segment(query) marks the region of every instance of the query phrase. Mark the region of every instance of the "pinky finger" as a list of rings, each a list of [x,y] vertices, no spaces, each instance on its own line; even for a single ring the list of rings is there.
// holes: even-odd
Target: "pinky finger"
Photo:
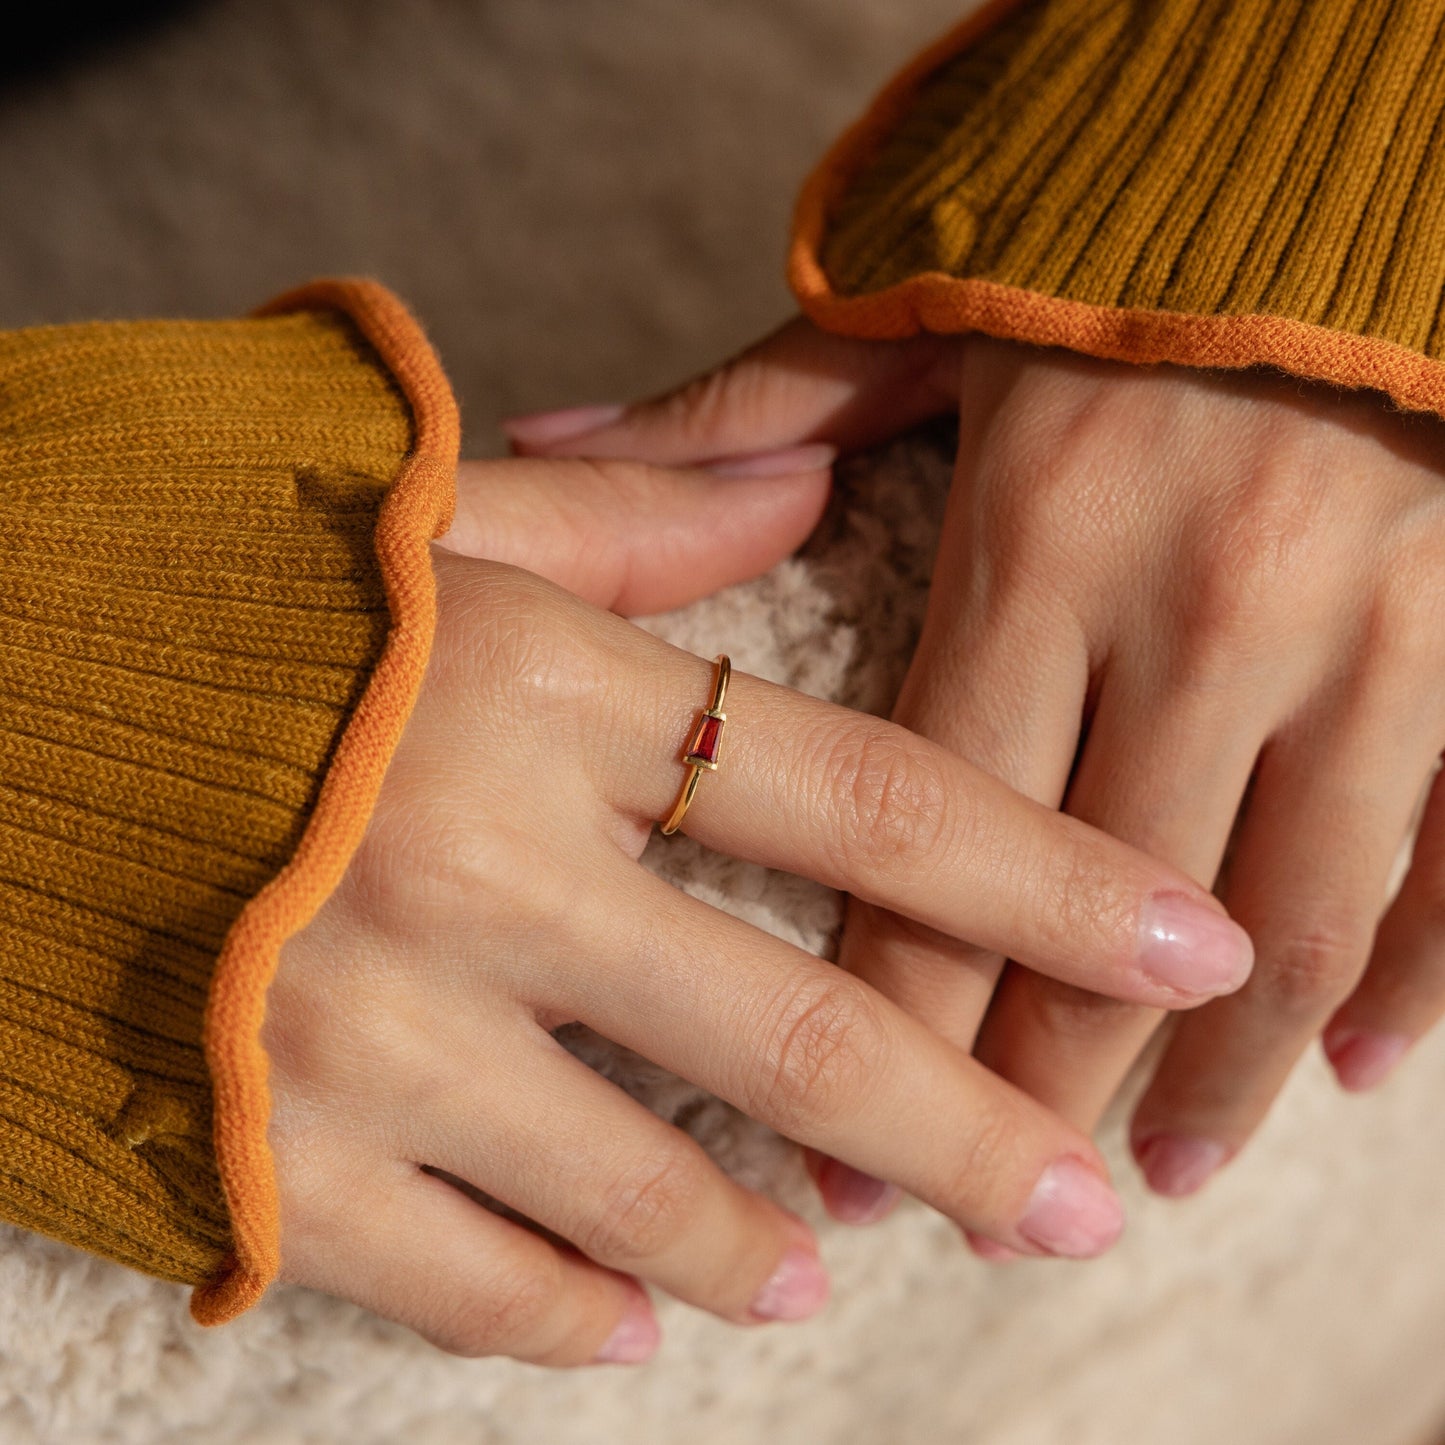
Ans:
[[[1399,895],[1383,917],[1376,934],[1367,971],[1352,996],[1338,1010],[1323,1034],[1323,1048],[1343,1088],[1360,1093],[1385,1081],[1408,1050],[1445,1014],[1445,772],[1440,772],[1431,786],[1409,869]]]
[[[349,1207],[344,1221],[307,1232],[308,1249],[300,1265],[288,1260],[287,1280],[338,1295],[408,1327],[447,1353],[471,1357],[505,1356],[540,1365],[567,1367],[596,1363],[640,1364],[654,1354],[661,1337],[648,1295],[636,1279],[609,1270],[485,1209],[441,1178],[407,1165],[408,1171],[385,1197]]]

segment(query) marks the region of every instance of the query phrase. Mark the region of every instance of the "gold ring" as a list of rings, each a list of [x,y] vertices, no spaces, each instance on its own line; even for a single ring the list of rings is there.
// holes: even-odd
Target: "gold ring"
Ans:
[[[708,707],[702,710],[681,759],[689,772],[669,817],[661,825],[662,835],[671,835],[678,829],[695,795],[699,780],[704,771],[717,771],[723,727],[727,719],[722,710],[731,672],[730,658],[720,654],[715,661],[716,670],[712,696]]]

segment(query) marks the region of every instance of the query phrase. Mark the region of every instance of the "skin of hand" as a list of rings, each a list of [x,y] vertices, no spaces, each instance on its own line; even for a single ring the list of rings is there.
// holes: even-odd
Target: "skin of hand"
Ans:
[[[668,886],[638,864],[654,819],[668,814],[683,776],[680,750],[711,689],[713,668],[615,615],[661,610],[763,570],[798,545],[823,506],[832,451],[816,447],[685,472],[621,463],[503,461],[462,466],[455,526],[433,549],[439,619],[427,673],[360,846],[338,888],[283,951],[266,1010],[284,1279],[348,1298],[411,1327],[444,1349],[560,1366],[646,1360],[659,1342],[647,1284],[738,1324],[806,1318],[824,1304],[828,1282],[804,1222],[724,1175],[695,1142],[577,1060],[551,1032],[575,1020],[693,1081],[796,1140],[901,1186],[1000,1246],[1036,1254],[1091,1256],[1112,1244],[1122,1220],[1102,1162],[1087,1137],[991,1073],[856,977]],[[1157,1006],[1190,1005],[1244,981],[1252,958],[1247,937],[1184,875],[1024,798],[944,749],[897,727],[734,672],[721,767],[706,777],[683,826],[706,846],[806,875],[1084,986]]]
[[[1394,412],[1372,393],[1341,393],[1264,370],[1230,373],[1136,367],[976,336],[883,343],[835,338],[798,319],[725,367],[651,403],[530,416],[507,425],[519,453],[629,456],[680,466],[745,445],[870,445],[932,415],[958,410],[961,440],[925,622],[893,719],[1022,790],[1212,884],[1235,834],[1221,897],[1255,942],[1258,964],[1247,987],[1180,1020],[1132,1120],[1132,1146],[1152,1188],[1170,1196],[1193,1192],[1246,1143],[1303,1050],[1318,1036],[1344,1088],[1375,1086],[1445,1010],[1445,783],[1430,785],[1445,739],[1445,435],[1438,418]],[[840,959],[856,975],[1082,1129],[1091,1131],[1161,1017],[1011,965],[866,900],[852,900]],[[859,1223],[885,1215],[897,1191],[830,1159],[810,1161],[831,1212]],[[1388,880],[1424,794],[1426,799],[1412,865],[1393,903]]]

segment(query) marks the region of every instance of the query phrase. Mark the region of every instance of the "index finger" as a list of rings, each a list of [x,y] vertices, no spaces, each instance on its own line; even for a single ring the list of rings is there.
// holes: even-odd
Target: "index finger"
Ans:
[[[1088,826],[1036,804],[952,753],[893,724],[734,671],[729,689],[719,766],[703,777],[681,829],[706,845],[740,858],[812,878],[1071,984],[1131,1002],[1178,1010],[1241,987],[1253,964],[1253,945],[1213,897],[1184,874]],[[630,680],[616,695],[617,729],[596,785],[611,805],[631,816],[659,819],[668,815],[685,776],[681,752],[712,692],[714,671],[707,663],[633,629],[629,658],[617,674]]]

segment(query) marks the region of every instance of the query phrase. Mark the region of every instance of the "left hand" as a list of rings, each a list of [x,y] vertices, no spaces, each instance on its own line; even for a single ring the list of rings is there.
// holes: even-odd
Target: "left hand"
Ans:
[[[1370,393],[1342,394],[1263,371],[1223,373],[1129,366],[978,337],[869,342],[833,337],[798,319],[727,366],[671,395],[608,417],[603,411],[524,418],[508,425],[518,451],[635,457],[666,465],[812,441],[857,449],[958,407],[961,444],[924,629],[893,718],[1028,792],[1212,884],[1238,821],[1224,902],[1255,940],[1259,963],[1246,988],[1183,1017],[1133,1118],[1132,1145],[1151,1185],[1163,1194],[1190,1194],[1246,1143],[1301,1053],[1318,1034],[1344,1087],[1372,1087],[1445,1010],[1445,783],[1433,788],[1403,891],[1387,908],[1389,875],[1445,741],[1445,428],[1437,418],[1394,413]],[[1161,1017],[1016,968],[925,929],[856,901],[850,908],[840,962],[1073,1123],[1091,1130]],[[861,1221],[886,1213],[894,1191],[831,1161],[816,1161],[820,1189],[835,1215]]]

